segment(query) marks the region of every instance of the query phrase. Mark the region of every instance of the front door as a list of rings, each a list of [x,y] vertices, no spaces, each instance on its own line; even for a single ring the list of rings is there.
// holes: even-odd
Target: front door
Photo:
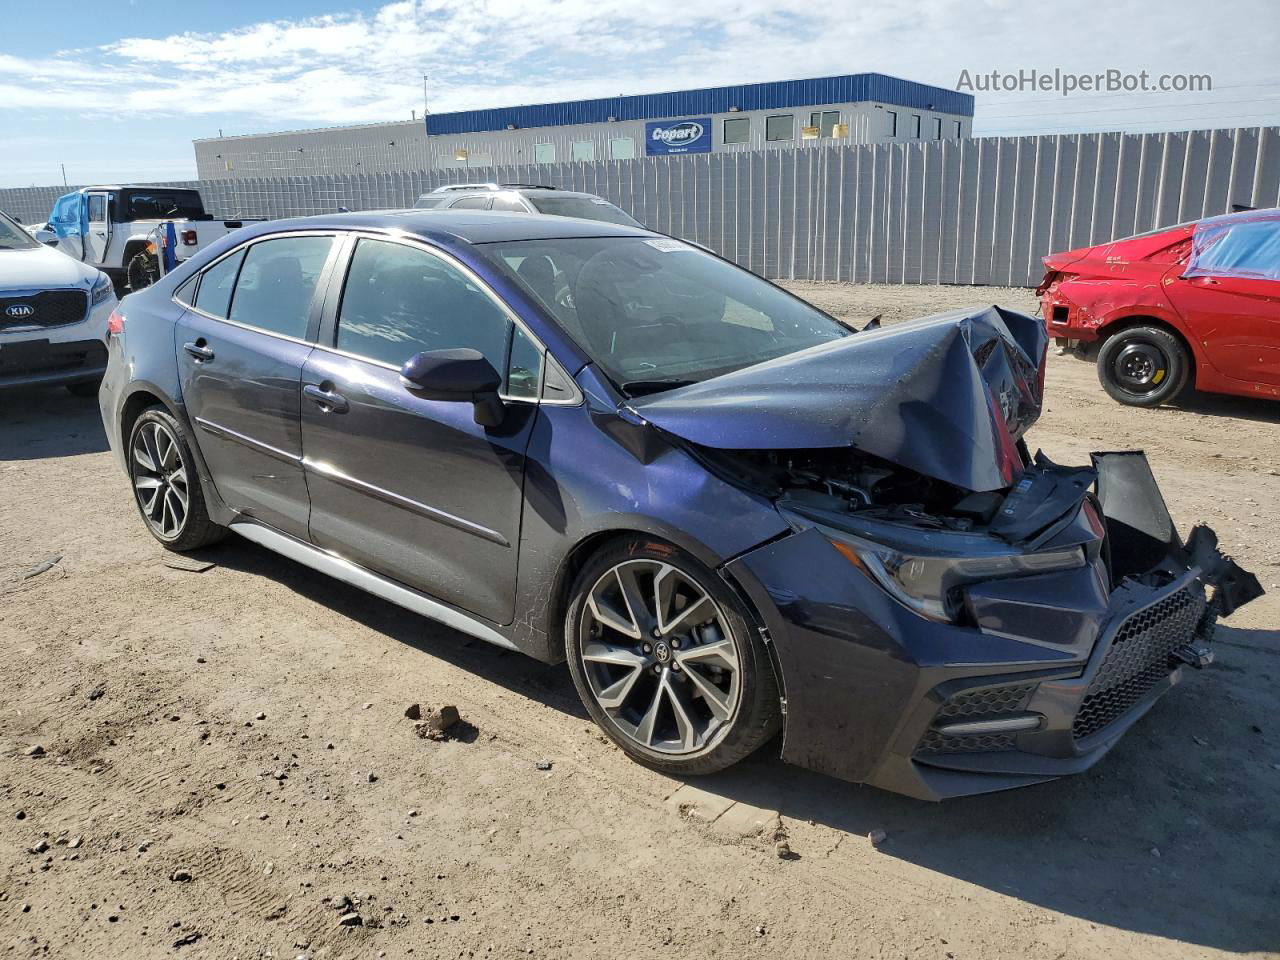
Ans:
[[[84,262],[99,266],[104,263],[111,236],[111,225],[109,215],[109,194],[94,192],[87,194],[88,212],[88,230],[84,238]]]
[[[176,343],[184,401],[216,489],[224,501],[235,510],[303,539],[307,534],[309,502],[302,464],[300,393],[302,368],[313,347],[310,341],[319,318],[319,283],[334,242],[331,235],[294,236],[265,239],[231,254],[203,271],[193,306],[178,322]]]
[[[541,352],[479,281],[459,265],[416,244],[360,238],[353,251],[333,331],[308,359],[303,372],[302,435],[311,508],[310,534],[314,543],[404,584],[499,624],[512,619],[523,493],[525,453],[534,419]],[[419,351],[459,347],[479,349],[507,377],[504,421],[497,428],[477,425],[471,403],[426,400],[407,391],[398,374],[404,362]]]

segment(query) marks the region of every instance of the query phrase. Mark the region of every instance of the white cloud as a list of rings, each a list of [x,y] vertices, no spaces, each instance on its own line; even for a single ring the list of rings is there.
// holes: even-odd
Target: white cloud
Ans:
[[[1063,10],[1005,0],[925,0],[903,4],[763,0],[401,0],[364,14],[337,14],[290,21],[273,19],[218,33],[126,37],[105,46],[30,59],[0,54],[0,117],[7,111],[127,111],[131,117],[224,117],[260,130],[405,118],[422,105],[422,74],[428,74],[432,111],[872,70],[951,87],[962,71],[1059,66],[1066,70],[1130,69],[1212,73],[1218,85],[1268,80],[1280,25],[1269,0],[1242,0],[1232,16],[1205,17],[1199,0],[1167,0],[1158,9],[1137,0],[1080,3]],[[1108,126],[1107,114],[1076,119],[1088,126]],[[1242,112],[1239,104],[1218,109],[1223,116]],[[985,119],[990,123],[1003,109],[997,104]],[[1164,97],[1151,104],[1183,103]]]

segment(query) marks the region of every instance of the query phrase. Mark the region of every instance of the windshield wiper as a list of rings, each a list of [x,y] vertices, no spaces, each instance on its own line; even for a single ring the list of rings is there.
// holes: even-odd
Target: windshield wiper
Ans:
[[[690,379],[678,378],[665,378],[663,379],[655,379],[626,381],[621,384],[622,390],[631,395],[660,392],[690,385],[699,381]]]

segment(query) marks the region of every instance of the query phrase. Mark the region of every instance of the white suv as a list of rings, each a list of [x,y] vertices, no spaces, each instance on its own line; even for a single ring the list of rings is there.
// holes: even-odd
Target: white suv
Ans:
[[[46,384],[64,384],[74,395],[95,396],[107,362],[106,342],[108,319],[117,302],[111,279],[104,273],[36,241],[21,224],[0,213],[0,388]]]
[[[420,196],[413,206],[418,209],[469,209],[533,213],[593,220],[644,228],[642,224],[611,202],[593,194],[561,190],[554,187],[530,184],[473,183],[446,185]]]

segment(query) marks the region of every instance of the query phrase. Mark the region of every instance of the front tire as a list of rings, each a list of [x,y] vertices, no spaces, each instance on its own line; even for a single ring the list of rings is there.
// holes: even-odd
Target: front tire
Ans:
[[[139,512],[150,533],[167,549],[179,552],[197,549],[222,539],[227,533],[226,528],[212,522],[208,514],[194,460],[184,429],[178,420],[162,407],[152,406],[142,412],[133,424],[127,447],[129,474]]]
[[[592,557],[575,580],[565,624],[567,658],[577,691],[592,718],[625,753],[646,766],[677,776],[708,774],[728,767],[760,748],[781,726],[779,691],[767,650],[738,599],[714,572],[686,553],[664,543],[635,539],[617,541]]]
[[[1173,400],[1186,387],[1191,371],[1191,359],[1186,348],[1178,338],[1162,328],[1151,326],[1137,326],[1120,331],[1106,340],[1098,353],[1097,366],[1100,382],[1110,396],[1123,404],[1142,407],[1154,407]]]

